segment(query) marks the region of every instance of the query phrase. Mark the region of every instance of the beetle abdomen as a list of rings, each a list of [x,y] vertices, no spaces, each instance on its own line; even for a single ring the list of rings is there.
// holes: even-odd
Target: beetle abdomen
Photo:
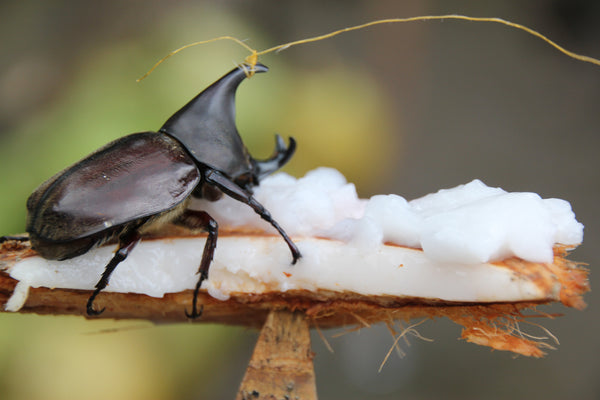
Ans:
[[[92,236],[104,231],[110,231],[118,226],[168,211],[184,201],[193,191],[200,181],[200,173],[194,161],[176,140],[164,134],[153,132],[144,132],[126,136],[116,140],[60,173],[39,187],[30,197],[27,204],[28,212],[27,231],[42,242],[65,243]]]
[[[90,236],[63,243],[58,243],[41,239],[36,234],[31,233],[29,238],[33,247],[39,255],[46,259],[53,260],[63,260],[75,257],[84,254],[92,248],[98,245],[101,241],[96,239],[94,236]]]

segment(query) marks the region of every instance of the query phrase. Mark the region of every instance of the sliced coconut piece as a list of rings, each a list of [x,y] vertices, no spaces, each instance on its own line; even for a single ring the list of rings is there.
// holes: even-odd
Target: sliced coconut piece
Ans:
[[[373,251],[366,252],[349,243],[329,239],[303,238],[295,240],[304,255],[296,265],[291,266],[288,248],[278,236],[231,236],[221,234],[208,280],[201,287],[218,300],[227,300],[232,293],[260,294],[293,290],[348,292],[366,296],[412,297],[445,302],[480,303],[559,300],[560,283],[549,287],[540,286],[526,275],[500,264],[484,263],[479,264],[441,263],[428,258],[422,250],[390,245],[381,245]],[[143,294],[154,297],[162,297],[167,293],[175,293],[194,288],[199,261],[205,241],[205,237],[144,240],[129,257],[121,263],[112,276],[106,291]],[[105,246],[73,259],[62,261],[46,260],[38,256],[29,257],[15,264],[9,271],[11,277],[28,286],[70,289],[92,290],[114,252],[114,246]]]

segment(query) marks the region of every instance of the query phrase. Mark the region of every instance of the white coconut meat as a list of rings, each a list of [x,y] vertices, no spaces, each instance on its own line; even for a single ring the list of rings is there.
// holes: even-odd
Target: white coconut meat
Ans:
[[[217,220],[222,232],[243,228],[264,231],[263,235],[220,235],[210,273],[202,288],[215,298],[225,300],[232,293],[258,293],[283,292],[293,289],[351,292],[368,296],[396,296],[462,302],[507,302],[548,300],[549,290],[496,262],[513,257],[536,263],[552,263],[554,245],[576,246],[583,240],[583,225],[577,222],[568,202],[556,199],[543,199],[535,193],[509,193],[499,188],[490,188],[478,180],[409,201],[397,195],[379,195],[367,200],[358,198],[354,187],[336,170],[320,167],[298,179],[282,173],[266,178],[255,191],[255,197],[266,207],[299,247],[303,257],[292,267],[290,250],[276,232],[247,206],[228,198],[212,203],[198,200],[192,207],[206,211]],[[155,297],[194,288],[197,278],[196,273],[205,241],[204,237],[178,238],[143,240],[112,275],[107,291],[139,293]],[[114,246],[99,248],[74,259],[58,262],[31,256],[15,264],[8,273],[20,283],[9,305],[10,310],[17,310],[23,303],[23,291],[30,287],[93,289],[114,251]],[[560,287],[550,288],[557,293]]]

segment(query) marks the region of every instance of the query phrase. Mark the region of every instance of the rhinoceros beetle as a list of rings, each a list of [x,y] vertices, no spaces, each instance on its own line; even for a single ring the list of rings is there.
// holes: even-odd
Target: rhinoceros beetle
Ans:
[[[290,159],[296,148],[295,140],[290,137],[288,147],[277,134],[274,154],[266,160],[255,160],[244,145],[235,125],[235,93],[250,67],[245,65],[234,69],[203,91],[168,119],[158,132],[135,133],[113,141],[70,167],[52,177],[33,192],[27,202],[27,230],[33,249],[46,259],[66,260],[83,254],[95,247],[112,240],[118,241],[117,251],[107,265],[87,303],[87,315],[99,315],[104,309],[96,310],[93,304],[97,295],[108,285],[111,273],[131,252],[147,231],[169,222],[198,231],[208,231],[198,271],[199,277],[194,290],[192,312],[185,314],[190,318],[200,317],[203,309],[197,307],[198,293],[202,283],[206,279],[216,246],[218,231],[218,224],[207,212],[189,209],[188,204],[192,197],[215,201],[224,194],[246,204],[279,232],[291,251],[294,264],[301,256],[298,248],[265,208],[252,196],[252,189],[262,178],[278,169]],[[269,68],[257,63],[253,72],[266,72]]]

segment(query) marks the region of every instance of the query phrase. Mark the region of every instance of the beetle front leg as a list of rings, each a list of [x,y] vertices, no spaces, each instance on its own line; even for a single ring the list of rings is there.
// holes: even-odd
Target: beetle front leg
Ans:
[[[194,319],[200,317],[203,311],[203,305],[198,310],[197,305],[198,294],[203,281],[207,279],[210,265],[212,262],[217,241],[218,233],[218,224],[207,212],[187,209],[174,223],[184,226],[193,230],[204,230],[208,232],[208,236],[205,244],[199,269],[197,273],[200,276],[194,290],[193,298],[192,313],[185,311],[187,318]]]
[[[295,244],[286,233],[272,217],[268,211],[247,191],[240,187],[224,175],[214,170],[209,170],[204,174],[204,178],[207,183],[215,186],[223,192],[234,199],[249,205],[261,218],[271,224],[279,233],[285,241],[291,251],[293,258],[292,264],[296,263],[298,259],[302,256],[299,250]]]
[[[106,309],[104,308],[97,310],[93,308],[93,303],[96,297],[108,284],[111,275],[119,263],[125,260],[130,253],[140,240],[140,235],[136,232],[130,234],[124,235],[120,238],[119,247],[110,261],[105,268],[101,278],[95,286],[95,290],[88,300],[87,305],[87,314],[90,316],[99,315]]]

